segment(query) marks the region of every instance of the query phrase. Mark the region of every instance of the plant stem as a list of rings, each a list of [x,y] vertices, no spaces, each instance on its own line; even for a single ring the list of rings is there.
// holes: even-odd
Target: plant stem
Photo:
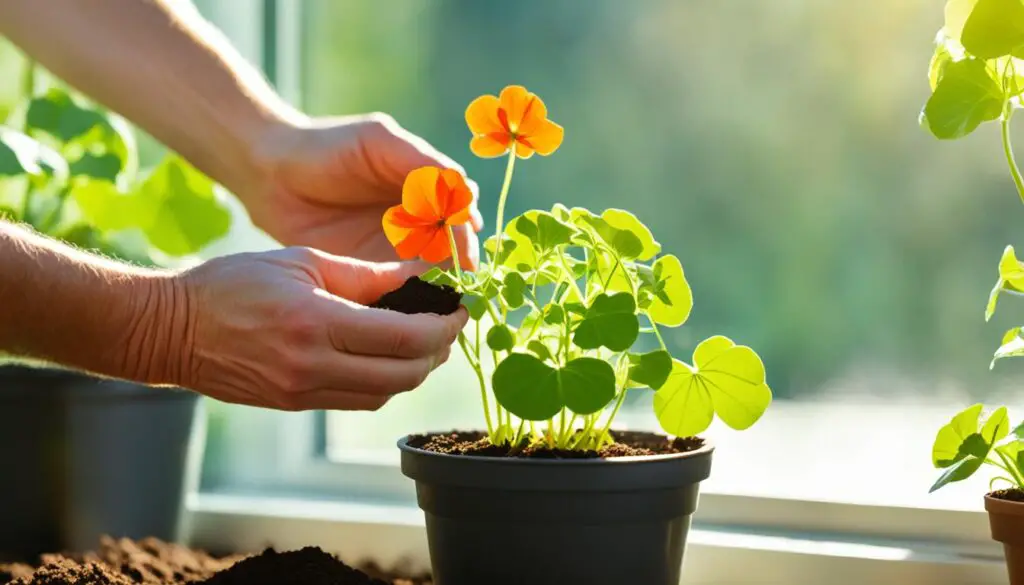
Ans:
[[[586,297],[582,294],[576,281],[574,273],[568,265],[565,258],[567,254],[558,254],[561,263],[566,272],[569,283],[577,294],[580,302],[586,302]]]
[[[36,77],[36,72],[37,66],[35,60],[26,57],[25,66],[22,76],[20,89],[22,101],[28,105],[35,95]],[[31,223],[29,220],[30,210],[30,205],[32,197],[32,185],[30,180],[26,176],[26,184],[22,204],[22,220]],[[23,123],[23,130],[26,135],[29,130],[28,117],[28,106],[26,105],[25,119]]]
[[[1008,103],[1004,110],[1004,114],[1001,123],[1001,132],[1004,151],[1009,166],[1010,172],[1020,197],[1024,202],[1024,180],[1016,163],[1012,148],[1010,133],[1010,121],[1013,111],[1012,105]]]
[[[515,143],[510,150],[508,162],[502,187],[500,192],[497,211],[495,253],[492,262],[490,277],[494,275],[501,252],[503,237],[505,229],[504,222],[504,211],[513,173],[514,165],[516,158]]]
[[[489,439],[494,437],[494,429],[491,416],[486,383],[478,357],[474,360],[467,343],[464,334],[460,332],[458,337],[458,341],[463,351],[477,375],[481,390],[481,395]]]
[[[445,225],[446,230],[452,255],[453,265],[461,288],[464,283],[458,255],[458,251],[453,232],[452,225]]]
[[[549,448],[555,448],[555,443],[554,418],[548,419],[547,424],[548,424],[547,441]]]
[[[615,272],[619,267],[621,263],[619,257],[615,255],[615,263],[611,271],[607,277],[603,285],[603,289],[607,290],[611,280],[614,276]]]
[[[661,334],[655,321],[647,314],[646,316],[650,322],[654,333],[661,347],[664,351],[668,351],[667,346]]]

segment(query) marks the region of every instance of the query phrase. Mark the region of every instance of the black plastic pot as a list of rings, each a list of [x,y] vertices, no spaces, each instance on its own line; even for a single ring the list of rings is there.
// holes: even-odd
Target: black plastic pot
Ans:
[[[474,457],[431,453],[411,446],[407,437],[399,441],[402,473],[416,481],[418,504],[424,511],[435,585],[678,585],[690,519],[697,506],[699,483],[710,475],[713,447],[709,445],[688,453],[635,458],[560,460]]]
[[[190,439],[196,438],[198,395],[182,390],[157,389],[125,382],[99,379],[71,371],[11,366],[0,369],[0,558],[30,559],[44,552],[91,549],[103,534],[136,538],[153,536],[171,541],[180,540],[185,497],[197,471],[196,451],[190,451]]]

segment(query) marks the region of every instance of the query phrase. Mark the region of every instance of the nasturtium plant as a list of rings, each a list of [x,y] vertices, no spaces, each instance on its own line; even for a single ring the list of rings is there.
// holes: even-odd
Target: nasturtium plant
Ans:
[[[125,120],[90,103],[63,87],[55,86],[36,92],[35,74],[38,66],[29,62],[23,82],[21,102],[0,130],[0,219],[26,223],[38,231],[74,245],[120,259],[143,264],[160,264],[174,257],[190,256],[229,231],[231,216],[211,180],[176,155],[168,155],[155,168],[140,172],[136,144],[132,130]]]
[[[494,443],[518,446],[538,440],[560,449],[598,449],[613,441],[609,430],[630,391],[653,391],[654,412],[666,433],[685,437],[706,431],[716,415],[731,428],[747,429],[762,416],[772,399],[763,364],[754,350],[717,335],[699,344],[690,365],[672,357],[660,328],[683,326],[692,311],[693,295],[678,257],[663,252],[653,234],[634,214],[618,208],[599,212],[556,204],[549,210],[531,210],[507,221],[504,214],[516,160],[553,154],[561,145],[565,131],[550,119],[544,101],[521,86],[508,86],[499,94],[475,99],[466,111],[472,153],[485,158],[507,156],[506,174],[498,196],[496,234],[484,241],[484,260],[475,272],[462,271],[452,228],[469,222],[472,196],[461,173],[429,167],[414,170],[404,183],[402,203],[388,210],[383,219],[384,231],[402,259],[421,258],[434,264],[452,258],[452,269],[433,268],[422,276],[426,281],[455,287],[462,295],[476,335],[460,335],[458,341],[479,381],[489,440]],[[657,349],[640,350],[646,339],[657,344]],[[485,360],[496,364],[489,376],[484,372]]]
[[[1024,93],[1024,2],[1020,0],[949,0],[945,7],[945,23],[936,38],[936,47],[927,71],[931,94],[921,114],[922,124],[938,139],[956,139],[969,135],[985,123],[998,120],[1004,155],[1019,196],[1024,202],[1024,180],[1015,159],[1011,141],[1010,123]],[[993,481],[1002,480],[1014,488],[1024,489],[1024,430],[1021,425],[1011,431],[1005,407],[1001,407],[986,418],[982,417],[983,405],[977,404],[958,414],[938,432],[933,450],[933,465],[945,471],[931,490],[968,478],[985,464],[1001,471]],[[998,265],[998,279],[989,296],[984,313],[985,321],[992,319],[1001,294],[1024,295],[1024,265],[1017,258],[1013,246],[1006,246]],[[1004,358],[1024,356],[1024,329],[1015,327],[1006,332],[992,359],[991,367]]]

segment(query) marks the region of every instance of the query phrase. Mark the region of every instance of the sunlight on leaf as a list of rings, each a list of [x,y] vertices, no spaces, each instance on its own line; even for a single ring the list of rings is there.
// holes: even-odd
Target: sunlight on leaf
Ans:
[[[1001,87],[990,76],[983,61],[972,59],[966,59],[961,61],[950,63],[945,67],[945,72],[925,106],[923,114],[927,126],[934,136],[940,139],[954,139],[963,137],[974,131],[981,123],[997,119],[1002,113],[1004,99]]]
[[[633,214],[627,211],[613,208],[605,210],[601,216],[611,227],[631,233],[641,244],[641,250],[637,256],[638,260],[649,260],[661,251],[661,245],[657,242],[649,229]]]
[[[692,309],[693,301],[692,293],[679,259],[673,255],[665,255],[657,260],[653,267],[655,282],[653,292],[654,297],[650,306],[647,311],[651,319],[656,323],[670,327],[679,326],[686,322]]]
[[[1017,57],[1024,57],[1024,4],[1019,0],[977,0],[964,25],[960,37],[960,42],[969,53],[981,59],[991,59],[1011,54]]]
[[[732,429],[741,430],[751,427],[762,415],[772,400],[771,390],[766,383],[764,367],[759,356],[749,347],[736,345],[732,340],[722,336],[714,336],[701,343],[694,352],[693,367],[674,359],[672,371],[665,385],[655,393],[654,408],[658,419],[665,431],[676,436],[690,436],[705,431],[715,414]]]
[[[0,176],[42,175],[53,175],[59,178],[67,177],[68,172],[67,163],[59,153],[24,134],[7,127],[0,127]]]
[[[648,387],[655,390],[660,389],[666,382],[673,368],[672,357],[667,351],[661,350],[640,354],[628,354],[628,358],[631,365],[627,376],[631,382],[635,383],[635,387]]]
[[[994,368],[996,362],[1001,359],[1013,357],[1019,357],[1024,356],[1024,338],[1020,337],[1021,328],[1017,327],[1010,330],[1004,335],[1001,345],[995,352],[992,360],[990,364],[990,369]]]
[[[998,266],[999,279],[990,293],[985,314],[985,320],[989,321],[995,312],[999,295],[1004,291],[1016,294],[1024,294],[1024,264],[1017,260],[1013,246],[1008,245],[1004,250]]]
[[[980,418],[983,408],[982,404],[975,404],[954,416],[951,421],[940,429],[936,436],[932,451],[932,459],[934,467],[947,469],[930,489],[931,493],[949,483],[965,480],[979,469],[996,443],[1008,436],[1010,428],[1006,407],[997,408],[982,425]]]

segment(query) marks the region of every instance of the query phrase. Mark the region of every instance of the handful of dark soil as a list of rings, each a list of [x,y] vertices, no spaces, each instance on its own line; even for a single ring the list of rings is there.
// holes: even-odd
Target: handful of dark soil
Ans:
[[[376,576],[372,577],[365,572],[347,565],[334,556],[316,547],[307,547],[297,551],[279,552],[269,549],[253,556],[215,557],[203,552],[153,539],[137,540],[103,538],[99,550],[79,555],[67,554],[44,554],[37,566],[20,564],[0,565],[0,584],[19,585],[343,585],[430,585],[429,576],[406,578],[387,574],[376,567],[368,567]]]
[[[450,286],[432,284],[417,277],[413,277],[404,282],[403,286],[382,296],[379,300],[370,306],[374,308],[386,309],[407,314],[432,313],[440,315],[449,315],[458,310],[461,302],[461,294]]]

